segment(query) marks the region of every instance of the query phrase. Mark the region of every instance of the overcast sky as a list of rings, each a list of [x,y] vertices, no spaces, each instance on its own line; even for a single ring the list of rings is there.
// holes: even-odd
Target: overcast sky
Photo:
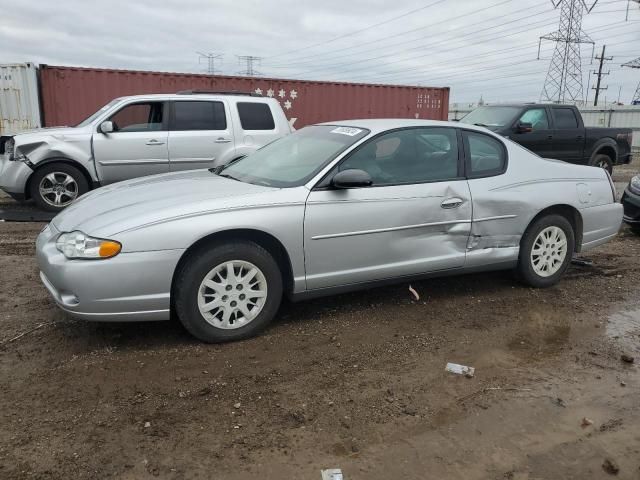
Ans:
[[[52,2],[37,0],[15,1],[0,14],[0,64],[30,61],[50,64],[186,72],[204,72],[207,63],[200,63],[196,51],[213,52],[224,56],[216,66],[223,74],[236,74],[243,69],[236,55],[251,55],[263,57],[256,69],[266,76],[275,77],[441,86],[452,87],[452,102],[475,102],[482,95],[485,101],[538,101],[554,46],[552,42],[543,42],[541,60],[537,60],[538,37],[556,30],[560,11],[554,10],[549,0],[426,0],[422,1],[388,0],[280,0],[276,1],[158,0],[59,0]],[[621,101],[628,103],[640,79],[640,70],[621,69],[620,64],[640,57],[640,7],[634,3],[625,22],[627,0],[601,0],[585,19],[583,28],[595,42],[597,50],[607,43],[607,54],[615,57],[605,68],[612,72],[603,82],[610,87],[604,94],[608,100],[616,100],[621,86]],[[585,90],[589,70],[597,67],[591,63],[591,45],[582,45]]]

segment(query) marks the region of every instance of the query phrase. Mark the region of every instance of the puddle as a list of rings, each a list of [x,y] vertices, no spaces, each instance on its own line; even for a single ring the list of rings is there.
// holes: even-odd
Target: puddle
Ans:
[[[539,311],[537,312],[531,312],[521,321],[515,334],[507,344],[507,346],[510,350],[523,353],[526,352],[537,354],[543,353],[550,354],[558,352],[568,343],[570,336],[571,328],[567,317],[557,312],[551,311]]]
[[[640,308],[633,310],[629,310],[616,313],[610,316],[605,329],[605,333],[609,338],[614,339],[625,348],[634,351],[640,351]]]

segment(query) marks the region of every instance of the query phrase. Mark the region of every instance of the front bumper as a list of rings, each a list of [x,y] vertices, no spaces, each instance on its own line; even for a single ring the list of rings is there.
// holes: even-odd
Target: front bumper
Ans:
[[[69,260],[55,248],[55,241],[60,232],[56,230],[53,224],[49,224],[39,235],[36,242],[36,254],[42,281],[60,308],[75,318],[94,321],[127,321],[168,320],[170,316],[170,293],[172,277],[176,266],[184,250],[170,250],[122,253],[113,258],[104,260]]]
[[[0,156],[0,189],[1,189],[16,199],[24,199],[26,186],[29,177],[34,171],[22,161],[8,161],[8,155],[5,154]]]
[[[623,193],[621,201],[623,205],[624,210],[624,214],[623,219],[625,223],[635,226],[640,226],[640,195],[630,191],[628,186]]]

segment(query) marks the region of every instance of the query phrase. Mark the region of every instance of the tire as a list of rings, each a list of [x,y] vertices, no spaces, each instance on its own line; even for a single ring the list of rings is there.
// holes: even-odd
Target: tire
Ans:
[[[186,329],[195,337],[207,343],[215,343],[239,340],[254,336],[264,329],[273,319],[281,303],[283,288],[282,274],[273,256],[261,246],[249,241],[219,244],[199,249],[190,255],[178,270],[174,284],[175,308],[179,319]],[[242,292],[265,292],[266,297],[252,297],[251,293]],[[229,274],[229,270],[226,266],[233,263],[233,278]],[[250,276],[253,272],[251,280],[242,281]],[[216,303],[216,308],[207,303]],[[207,285],[218,285],[214,289]],[[212,281],[205,285],[207,279]]]
[[[29,192],[31,197],[41,209],[54,212],[59,212],[69,205],[77,198],[85,193],[89,190],[89,185],[87,180],[83,173],[77,168],[71,165],[64,163],[51,163],[37,169],[31,179]]]
[[[613,173],[613,162],[611,158],[607,155],[601,154],[597,154],[590,160],[589,165],[591,166],[603,168],[608,171],[610,175]]]
[[[561,215],[551,214],[538,219],[528,227],[521,241],[517,272],[520,280],[530,286],[537,288],[545,288],[556,284],[560,279],[570,264],[575,246],[575,234],[569,221]],[[564,255],[561,255],[561,242],[555,243],[558,239],[562,240],[563,235],[565,243]],[[554,263],[554,254],[544,257],[547,252],[557,252]],[[543,232],[551,234],[548,238],[543,237]],[[533,254],[534,248],[541,254],[538,255]],[[546,267],[546,272],[542,270]]]

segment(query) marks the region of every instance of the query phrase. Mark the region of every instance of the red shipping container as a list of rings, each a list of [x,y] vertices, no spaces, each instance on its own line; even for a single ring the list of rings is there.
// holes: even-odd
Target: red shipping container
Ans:
[[[277,98],[293,126],[297,128],[319,122],[360,118],[413,118],[447,120],[448,112],[449,88],[331,82],[266,78],[138,71],[40,65],[41,102],[44,126],[75,125],[113,99],[121,96],[156,93],[175,93],[182,90],[193,90],[254,92]]]

